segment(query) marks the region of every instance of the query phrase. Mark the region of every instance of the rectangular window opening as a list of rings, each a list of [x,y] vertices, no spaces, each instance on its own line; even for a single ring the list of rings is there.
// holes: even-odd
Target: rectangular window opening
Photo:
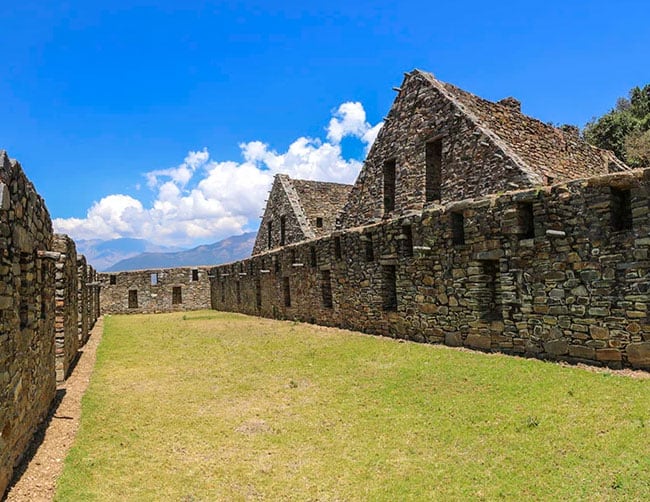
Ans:
[[[391,213],[395,208],[396,174],[396,159],[392,159],[385,162],[383,168],[383,184],[384,206],[384,213]]]
[[[281,270],[281,265],[279,256],[275,256],[274,259],[274,270],[276,274],[279,274]]]
[[[316,227],[318,228],[322,228],[323,226],[323,218],[321,217],[317,217],[316,220]]]
[[[283,281],[284,303],[285,307],[291,307],[291,300],[290,283],[290,279],[289,277],[285,277],[284,276]]]
[[[331,277],[330,270],[322,270],[321,273],[321,281],[322,299],[323,307],[328,308],[332,308],[333,306],[332,294]]]
[[[465,245],[464,219],[464,215],[461,213],[457,213],[453,212],[455,213],[451,213],[452,237],[452,241],[453,245]]]
[[[258,276],[255,281],[256,293],[256,304],[259,309],[262,305],[262,297],[261,284],[261,280]]]
[[[116,279],[117,279],[116,275],[110,275],[109,278],[109,284],[112,285],[116,285]]]
[[[337,260],[341,260],[342,258],[342,254],[341,239],[339,236],[335,236],[337,237],[334,237],[334,249],[335,259]]]
[[[138,308],[138,294],[137,290],[129,290],[128,293],[128,308],[131,309]]]
[[[290,252],[291,263],[293,264],[297,262],[296,257],[296,253],[295,249],[291,249]]]
[[[158,273],[151,273],[150,275],[150,279],[151,285],[158,285]]]
[[[284,246],[286,242],[286,218],[285,216],[281,216],[280,221],[280,246]]]
[[[413,242],[412,225],[403,225],[402,228],[402,255],[406,257],[413,257]]]
[[[442,168],[442,138],[440,138],[426,143],[425,162],[425,198],[426,202],[441,200]]]
[[[226,296],[226,292],[225,281],[226,280],[222,279],[221,286],[221,302],[224,303],[225,303]]]
[[[270,249],[272,248],[272,221],[268,221],[267,224],[267,248]]]
[[[199,273],[198,269],[192,269],[191,274],[192,274],[191,279],[194,283],[195,282],[199,280]]]
[[[236,298],[237,304],[241,304],[241,285],[239,281],[237,281],[236,284]]]
[[[372,237],[369,233],[368,235],[364,236],[366,237],[365,244],[365,257],[367,262],[371,262],[374,261],[374,251]]]
[[[316,247],[314,246],[310,246],[310,264],[313,269],[317,266],[317,256]]]
[[[176,305],[181,304],[182,304],[182,290],[180,286],[174,286],[172,289],[172,304]]]
[[[502,307],[500,302],[498,293],[499,273],[499,264],[498,260],[486,260],[481,262],[481,269],[482,284],[478,291],[478,302],[480,311],[481,319],[485,321],[493,321],[502,320],[503,316]]]
[[[531,239],[535,237],[533,202],[519,202],[517,205],[517,211],[518,229],[519,227],[518,236],[519,240],[527,239]]]
[[[616,231],[628,230],[632,228],[631,190],[627,189],[618,189],[610,186],[611,195],[610,204],[610,219],[612,229]]]
[[[396,265],[384,265],[382,272],[382,277],[383,311],[393,311],[397,310],[398,301],[397,300],[396,273]]]

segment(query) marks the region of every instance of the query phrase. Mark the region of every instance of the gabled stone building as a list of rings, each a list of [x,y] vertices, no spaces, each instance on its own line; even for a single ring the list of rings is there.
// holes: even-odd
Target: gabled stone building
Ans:
[[[335,228],[336,218],[346,201],[352,186],[343,184],[294,179],[284,174],[278,174],[275,178],[268,200],[253,249],[253,254],[258,254],[262,252],[305,240],[319,237],[330,234]]]
[[[507,98],[496,103],[483,99],[437,79],[431,73],[416,70],[406,74],[395,101],[367,158],[340,216],[343,229],[399,216],[454,201],[605,174],[630,169],[610,152],[593,147],[582,140],[576,130],[556,128],[521,113],[520,104],[515,98]]]

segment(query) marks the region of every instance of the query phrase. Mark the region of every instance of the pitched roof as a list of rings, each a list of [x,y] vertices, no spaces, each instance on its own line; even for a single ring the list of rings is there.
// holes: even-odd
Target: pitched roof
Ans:
[[[612,171],[621,171],[631,169],[614,156],[612,152],[595,147],[585,142],[574,132],[570,132],[557,128],[521,113],[519,102],[511,97],[495,103],[479,97],[450,84],[439,81],[432,74],[415,69],[411,76],[418,75],[424,78],[450,100],[490,137],[495,140],[521,169],[533,175],[542,176],[543,183],[551,180],[593,176]]]

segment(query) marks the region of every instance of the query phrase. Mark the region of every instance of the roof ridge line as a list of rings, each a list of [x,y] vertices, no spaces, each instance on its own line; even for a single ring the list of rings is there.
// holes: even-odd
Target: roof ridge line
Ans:
[[[477,116],[462,103],[458,100],[433,75],[427,72],[417,69],[417,73],[423,77],[440,92],[470,119],[482,133],[495,143],[517,166],[529,180],[533,185],[545,182],[531,167],[528,163],[523,160],[504,140],[482,122],[478,116]]]
[[[312,228],[300,202],[300,198],[292,183],[291,178],[285,174],[278,174],[278,178],[284,189],[290,204],[296,216],[299,225],[303,233],[307,239],[316,237],[316,235]]]

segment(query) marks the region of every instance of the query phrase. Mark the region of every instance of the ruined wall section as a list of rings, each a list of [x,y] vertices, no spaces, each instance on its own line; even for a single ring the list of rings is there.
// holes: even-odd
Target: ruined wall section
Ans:
[[[78,310],[77,315],[77,330],[79,342],[79,346],[83,346],[87,341],[90,333],[88,312],[89,294],[87,283],[88,282],[87,263],[85,256],[81,255],[77,255],[77,306]]]
[[[56,370],[57,381],[62,381],[66,378],[79,349],[78,306],[77,302],[78,288],[76,249],[74,241],[68,236],[63,234],[55,234],[53,241],[53,250],[57,255],[55,259],[55,282],[56,286],[55,309],[56,314],[55,323],[55,340]]]
[[[0,247],[2,255],[0,266],[0,494],[4,493],[15,466],[20,459],[40,422],[45,418],[56,391],[54,340],[54,265],[48,254],[52,245],[52,229],[50,217],[43,200],[26,177],[19,163],[9,159],[5,151],[0,151]]]
[[[101,305],[101,314],[155,313],[206,309],[210,308],[210,283],[208,277],[208,267],[180,267],[171,269],[157,269],[111,273],[99,273],[97,278],[101,289],[100,301]]]
[[[252,253],[256,254],[316,236],[309,224],[307,217],[301,207],[299,197],[292,184],[292,180],[286,175],[278,174],[275,178],[260,225]],[[281,230],[284,225],[284,232]]]
[[[377,224],[360,227],[211,269],[212,306],[216,309],[344,327],[375,334],[550,359],[611,366],[650,369],[650,324],[648,320],[648,292],[650,288],[650,169],[609,175],[536,189],[466,200]]]

